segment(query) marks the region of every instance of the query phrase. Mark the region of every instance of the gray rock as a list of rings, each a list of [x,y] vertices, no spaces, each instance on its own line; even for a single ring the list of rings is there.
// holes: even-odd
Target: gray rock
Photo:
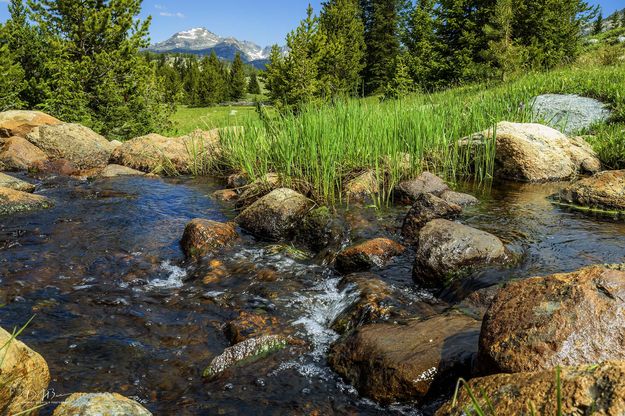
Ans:
[[[424,172],[417,177],[417,178],[400,182],[395,189],[395,199],[405,203],[414,203],[422,194],[432,194],[436,196],[439,196],[449,189],[448,185],[439,177],[429,172]]]
[[[604,103],[594,99],[575,95],[546,94],[535,97],[532,102],[534,117],[539,120],[543,120],[551,126],[560,130],[566,134],[572,134],[588,128],[596,123],[604,122],[610,117],[611,113]]]
[[[424,193],[419,196],[405,218],[402,228],[402,236],[409,241],[416,241],[419,236],[419,232],[429,221],[439,218],[454,218],[462,212],[462,207],[457,204],[448,202],[434,195],[428,193]]]

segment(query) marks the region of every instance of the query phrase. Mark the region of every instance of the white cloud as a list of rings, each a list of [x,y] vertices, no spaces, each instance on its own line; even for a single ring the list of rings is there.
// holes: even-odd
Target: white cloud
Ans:
[[[168,12],[160,12],[159,15],[165,17],[172,17],[181,18],[185,18],[185,15],[182,13],[178,12],[174,13]]]

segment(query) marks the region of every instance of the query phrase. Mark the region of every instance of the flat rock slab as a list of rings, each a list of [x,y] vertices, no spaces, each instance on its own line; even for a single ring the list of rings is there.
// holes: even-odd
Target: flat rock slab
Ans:
[[[9,215],[21,212],[50,208],[54,205],[52,201],[47,198],[42,196],[15,190],[8,188],[0,187],[0,215]]]
[[[605,104],[595,99],[571,94],[544,94],[534,98],[531,103],[535,120],[544,121],[544,122],[568,135],[580,132],[585,129],[589,128],[594,124],[604,122],[611,116],[611,112]]]
[[[574,272],[524,279],[509,283],[497,293],[485,317],[480,342],[479,364],[481,369],[490,373],[499,372],[517,372],[545,370],[561,366],[589,365],[608,360],[625,360],[625,272],[604,266],[594,266]]]
[[[14,177],[0,172],[0,187],[2,187],[24,192],[33,192],[36,187],[30,183]]]
[[[480,327],[480,322],[462,314],[439,315],[424,321],[411,321],[404,325],[386,324],[376,324],[366,325],[356,329],[340,340],[332,347],[329,357],[329,362],[333,369],[357,388],[360,394],[382,403],[389,403],[405,400],[419,400],[429,395],[443,384],[452,383],[459,377],[467,377],[470,373],[471,365],[476,353]]]
[[[625,170],[617,170],[615,171],[606,171],[598,173],[591,177],[580,180],[571,184],[560,191],[556,197],[559,202],[576,206],[608,211],[612,210],[619,211],[625,211]]]
[[[116,393],[75,393],[69,397],[55,409],[53,416],[136,416],[152,416],[152,413],[135,401]]]
[[[613,416],[625,414],[625,363],[618,361],[584,366],[562,368],[560,374],[560,383],[556,383],[557,377],[555,369],[532,372],[509,374],[501,374],[469,380],[469,387],[476,397],[482,411],[489,415],[558,415],[558,404],[561,404],[561,415],[582,415]],[[456,406],[451,400],[437,411],[436,416],[464,416],[468,414],[478,414],[466,388],[461,388]],[[558,389],[560,389],[562,400],[558,403]]]

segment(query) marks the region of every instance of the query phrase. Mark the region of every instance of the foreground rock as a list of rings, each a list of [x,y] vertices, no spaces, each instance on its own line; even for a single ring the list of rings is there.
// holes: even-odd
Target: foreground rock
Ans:
[[[625,363],[617,361],[602,363],[598,365],[563,368],[560,373],[560,383],[556,383],[557,377],[555,369],[529,373],[501,374],[470,380],[469,387],[477,398],[482,411],[490,409],[487,414],[500,415],[556,415],[561,404],[561,415],[584,415],[613,416],[625,414]],[[437,411],[436,416],[462,416],[474,413],[473,403],[466,389],[461,388],[456,407],[451,401]],[[560,391],[561,400],[558,404],[558,388]],[[486,403],[484,396],[488,398],[490,404]]]
[[[572,94],[546,94],[535,97],[532,101],[532,108],[535,118],[546,121],[551,126],[567,134],[572,134],[591,127],[597,123],[605,122],[611,115],[611,113],[605,104],[595,99]]]
[[[508,260],[508,254],[506,248],[499,238],[486,232],[454,222],[442,219],[438,219],[430,222],[420,231],[413,270],[413,277],[418,284],[427,287],[439,287],[456,278],[460,278],[468,274],[473,270],[489,266],[501,265]]]
[[[412,204],[420,197],[425,194],[431,194],[437,196],[441,196],[444,192],[449,190],[448,185],[440,177],[428,172],[423,172],[416,178],[412,180],[403,181],[397,185],[394,191],[396,200],[406,204]]]
[[[335,267],[337,271],[344,274],[349,273],[369,271],[374,268],[383,268],[392,258],[400,255],[405,251],[405,247],[398,243],[387,238],[376,238],[350,247],[340,252],[336,258]]]
[[[13,338],[11,334],[0,327],[0,347],[2,347],[0,365],[0,413],[4,415],[12,415],[27,411],[41,404],[41,400],[50,380],[50,373],[46,362],[40,355],[18,340]]]
[[[625,170],[619,170],[615,171],[606,171],[598,173],[591,177],[580,180],[566,187],[558,193],[558,198],[560,202],[593,209],[625,211]]]
[[[319,252],[329,247],[339,246],[345,237],[345,226],[340,217],[336,215],[325,206],[313,209],[305,216],[298,228],[296,235],[297,241],[308,247],[315,252]]]
[[[288,342],[286,338],[276,335],[269,335],[256,338],[250,338],[233,346],[226,349],[221,355],[213,359],[207,368],[203,371],[203,376],[207,378],[214,378],[226,370],[242,363],[261,358],[266,355],[284,348],[287,346]]]
[[[49,158],[54,160],[61,159],[67,160],[80,169],[84,170],[98,168],[103,168],[107,166],[112,151],[112,147],[107,139],[88,128],[80,125],[67,123],[53,126],[43,126],[36,129],[27,135],[27,139],[43,151]]]
[[[405,218],[402,228],[402,236],[408,240],[413,242],[417,240],[421,229],[429,222],[435,219],[443,218],[450,219],[455,217],[462,213],[462,207],[455,203],[448,202],[430,193],[423,193],[417,197],[415,202]]]
[[[377,172],[370,170],[357,176],[346,183],[344,187],[344,195],[347,201],[353,203],[362,203],[372,199],[373,196],[379,193],[380,189],[380,183]]]
[[[480,367],[489,372],[520,372],[554,368],[558,366],[572,366],[597,363],[608,360],[625,360],[625,344],[619,334],[625,333],[625,272],[601,266],[595,266],[575,272],[513,281],[499,291],[485,317],[480,343]]]
[[[266,195],[245,209],[235,220],[242,227],[256,236],[273,240],[278,240],[290,237],[297,225],[314,205],[312,201],[301,194],[288,188],[279,188]]]
[[[103,178],[109,178],[121,176],[141,176],[145,175],[145,173],[134,169],[119,165],[111,164],[106,166],[102,171],[99,176]]]
[[[50,208],[53,206],[53,202],[47,198],[42,196],[2,187],[0,187],[0,215],[9,215],[21,212]]]
[[[482,150],[488,141],[496,140],[495,174],[500,177],[509,179],[532,182],[566,180],[581,172],[597,172],[600,168],[600,161],[587,143],[581,137],[571,141],[562,133],[550,127],[538,124],[501,122],[497,125],[495,130],[490,129],[462,140],[460,146],[470,148],[473,153]]]
[[[0,170],[11,171],[29,170],[34,168],[38,164],[46,162],[48,158],[44,152],[24,138],[15,136],[0,141]]]
[[[449,383],[453,384],[458,377],[465,377],[470,374],[471,364],[476,353],[480,325],[479,321],[460,314],[437,316],[424,321],[412,321],[405,325],[385,324],[374,324],[360,327],[342,339],[332,347],[329,357],[329,362],[333,369],[357,388],[360,394],[382,403],[388,403],[404,400],[419,400],[437,392],[441,388]]]
[[[153,414],[135,401],[116,393],[74,393],[57,407],[52,416],[122,416],[150,416]]]
[[[8,188],[14,190],[25,192],[33,192],[35,189],[35,185],[34,185],[22,180],[0,172],[0,187]]]
[[[0,137],[9,138],[7,137],[15,136],[24,137],[37,127],[62,124],[63,123],[59,120],[42,112],[37,111],[17,110],[10,110],[12,111],[0,112]]]
[[[193,219],[185,228],[181,242],[181,245],[186,256],[195,258],[202,257],[210,253],[229,245],[240,237],[239,236],[233,223],[225,223],[204,219]]]

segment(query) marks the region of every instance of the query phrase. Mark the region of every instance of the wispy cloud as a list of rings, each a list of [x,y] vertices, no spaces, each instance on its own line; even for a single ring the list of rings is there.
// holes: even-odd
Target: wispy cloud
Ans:
[[[154,7],[155,9],[160,10],[166,10],[166,7],[160,4],[155,4]]]
[[[185,15],[182,13],[178,12],[174,13],[168,12],[160,12],[159,15],[165,17],[172,17],[181,18],[185,18]]]

